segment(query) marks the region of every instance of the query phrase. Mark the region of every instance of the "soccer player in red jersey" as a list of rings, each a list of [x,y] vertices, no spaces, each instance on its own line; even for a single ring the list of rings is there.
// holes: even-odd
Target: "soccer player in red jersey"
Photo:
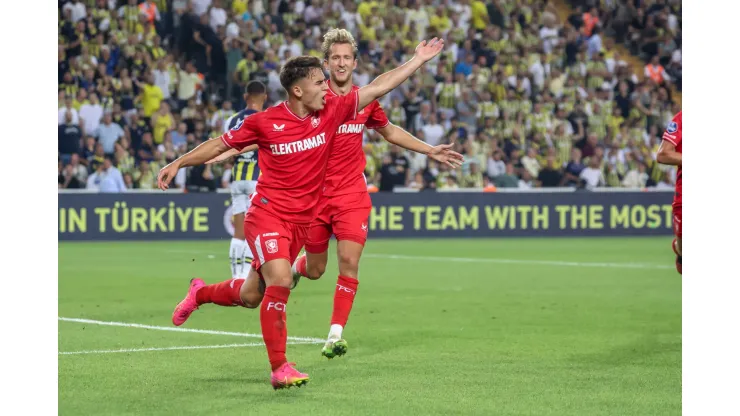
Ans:
[[[224,306],[255,306],[248,297],[249,286],[258,284],[259,277],[263,277],[266,286],[260,308],[260,318],[263,336],[272,370],[271,383],[275,389],[306,384],[310,376],[296,370],[293,363],[288,362],[285,355],[287,338],[286,307],[293,282],[291,267],[306,239],[308,227],[315,216],[324,181],[327,161],[338,128],[375,100],[389,92],[407,79],[426,62],[441,52],[444,42],[436,38],[419,44],[412,59],[395,69],[381,75],[368,85],[345,96],[326,97],[328,88],[319,58],[305,56],[290,58],[280,71],[281,83],[288,93],[287,101],[248,118],[235,130],[231,130],[216,140],[207,141],[161,170],[158,177],[158,186],[164,190],[180,168],[202,164],[233,148],[239,151],[250,145],[258,145],[262,172],[244,223],[245,238],[256,257],[252,264],[253,270],[246,280],[229,280],[208,286],[200,279],[193,279],[186,297],[175,308],[172,321],[176,325],[182,325],[201,304],[212,303]]]
[[[389,142],[419,153],[426,154],[431,158],[456,168],[462,164],[463,157],[444,146],[434,147],[416,138],[401,128],[390,123],[378,101],[374,101],[356,115],[355,119],[340,126],[328,161],[323,193],[317,218],[310,225],[305,249],[306,253],[296,260],[293,270],[295,275],[316,279],[322,276],[327,266],[329,240],[332,234],[336,235],[339,276],[335,289],[333,309],[328,339],[321,354],[331,359],[347,352],[347,343],[342,337],[342,331],[347,322],[358,286],[358,270],[360,258],[366,241],[371,202],[364,173],[366,161],[362,146],[364,127],[375,129]],[[352,81],[352,74],[357,65],[357,45],[351,33],[344,29],[332,29],[324,35],[322,49],[324,56],[324,66],[329,71],[328,96],[346,96],[359,89]]]
[[[675,237],[672,243],[673,249],[676,254],[676,267],[678,272],[682,275],[682,171],[682,112],[680,111],[674,117],[667,127],[662,137],[662,142],[657,155],[657,160],[659,163],[677,166],[676,188],[672,204],[673,214],[673,226]]]

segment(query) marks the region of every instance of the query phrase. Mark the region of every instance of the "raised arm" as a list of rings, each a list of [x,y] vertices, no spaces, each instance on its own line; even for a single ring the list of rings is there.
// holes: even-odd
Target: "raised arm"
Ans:
[[[383,96],[395,88],[406,80],[425,63],[433,58],[441,52],[444,46],[444,41],[435,37],[430,41],[422,41],[416,48],[414,56],[407,62],[397,68],[382,74],[376,78],[369,84],[359,89],[359,106],[358,111],[362,109],[375,100]]]

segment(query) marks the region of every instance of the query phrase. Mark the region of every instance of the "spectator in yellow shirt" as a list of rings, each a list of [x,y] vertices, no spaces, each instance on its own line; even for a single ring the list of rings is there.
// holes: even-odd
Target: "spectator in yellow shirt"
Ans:
[[[377,41],[376,26],[380,26],[380,17],[374,16],[369,19],[370,25],[366,26],[364,23],[365,19],[363,19],[363,24],[359,25],[359,29],[361,33],[361,39],[368,41]]]
[[[192,62],[188,62],[185,67],[185,71],[181,70],[178,74],[178,86],[177,93],[179,102],[178,104],[178,108],[184,108],[189,100],[195,97],[197,90],[203,85],[203,80],[196,70],[195,66]]]
[[[360,16],[363,23],[367,22],[370,15],[376,10],[378,6],[378,2],[374,1],[361,1],[357,8],[357,12]]]
[[[154,144],[160,144],[164,141],[165,133],[175,128],[175,122],[167,102],[162,102],[157,112],[153,114],[151,121],[153,132]]]
[[[472,22],[474,28],[478,31],[483,31],[490,23],[490,21],[487,8],[484,2],[479,0],[475,0],[471,2],[471,6]]]
[[[142,159],[139,163],[139,169],[133,172],[132,176],[134,181],[137,184],[136,188],[141,189],[154,189],[156,186],[156,180],[157,176],[155,172],[151,167],[148,161]]]
[[[477,160],[471,162],[469,166],[470,170],[467,174],[463,174],[460,183],[460,187],[465,188],[483,188],[484,184],[483,176],[480,170],[479,163]]]
[[[241,18],[247,10],[248,6],[248,4],[247,6],[248,0],[233,0],[232,5],[232,10],[235,16]]]
[[[153,75],[149,74],[146,77],[145,84],[135,81],[137,85],[141,90],[141,94],[140,97],[145,117],[150,117],[160,108],[160,104],[164,98],[163,92],[158,86],[154,85]]]
[[[451,28],[451,20],[448,16],[446,7],[442,5],[437,7],[436,14],[430,17],[430,28],[436,31],[437,36],[445,36]]]

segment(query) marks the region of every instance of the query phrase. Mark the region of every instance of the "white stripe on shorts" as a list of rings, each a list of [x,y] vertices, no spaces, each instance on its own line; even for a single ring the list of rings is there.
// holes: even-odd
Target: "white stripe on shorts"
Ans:
[[[260,266],[264,264],[265,262],[264,256],[261,245],[260,239],[260,235],[258,235],[255,240],[255,248],[257,252],[260,263]]]

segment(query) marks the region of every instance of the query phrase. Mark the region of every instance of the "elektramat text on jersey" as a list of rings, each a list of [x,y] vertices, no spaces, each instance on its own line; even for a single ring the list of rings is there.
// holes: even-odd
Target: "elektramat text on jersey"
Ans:
[[[313,149],[326,143],[326,136],[323,132],[315,136],[297,141],[288,143],[275,144],[271,144],[270,147],[272,154],[277,155],[285,155]]]

